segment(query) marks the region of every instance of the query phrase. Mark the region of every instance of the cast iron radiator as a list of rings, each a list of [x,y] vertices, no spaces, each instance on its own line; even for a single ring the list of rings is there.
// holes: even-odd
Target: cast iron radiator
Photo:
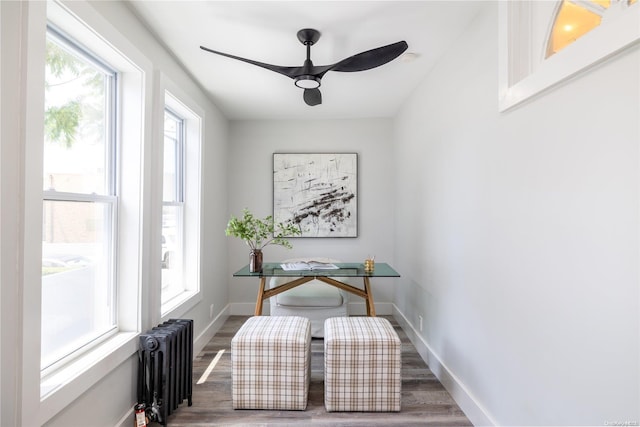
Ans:
[[[158,422],[166,426],[168,416],[173,413],[184,400],[188,399],[188,406],[192,406],[192,372],[193,350],[193,320],[187,319],[171,319],[140,335],[138,354],[139,358],[138,387],[137,392],[138,404],[144,405],[146,415],[149,420]]]

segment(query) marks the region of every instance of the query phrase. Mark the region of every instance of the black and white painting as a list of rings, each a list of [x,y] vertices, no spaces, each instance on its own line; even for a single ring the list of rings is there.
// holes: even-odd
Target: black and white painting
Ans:
[[[357,154],[353,153],[325,154],[283,153],[275,153],[273,158],[274,208],[274,222],[293,223],[300,227],[302,233],[301,237],[357,237]]]

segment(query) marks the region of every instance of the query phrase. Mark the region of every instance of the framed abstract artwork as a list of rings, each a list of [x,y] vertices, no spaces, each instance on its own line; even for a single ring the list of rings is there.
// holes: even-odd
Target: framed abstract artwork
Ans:
[[[357,237],[357,211],[358,203],[357,190],[358,162],[356,153],[273,153],[273,216],[275,222],[292,223],[299,227],[302,233],[300,237]]]

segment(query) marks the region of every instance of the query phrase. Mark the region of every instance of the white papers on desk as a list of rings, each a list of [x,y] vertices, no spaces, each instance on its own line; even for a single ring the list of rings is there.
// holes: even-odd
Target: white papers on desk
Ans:
[[[307,270],[334,270],[340,268],[334,264],[330,263],[326,263],[315,261],[309,261],[307,262],[299,262],[285,263],[281,264],[282,269],[286,271]]]

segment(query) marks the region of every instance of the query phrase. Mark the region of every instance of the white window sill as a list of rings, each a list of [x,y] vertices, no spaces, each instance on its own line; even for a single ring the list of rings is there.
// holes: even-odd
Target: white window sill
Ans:
[[[163,320],[171,318],[178,318],[182,316],[199,302],[202,300],[202,292],[198,291],[184,291],[163,304],[161,310]]]
[[[95,348],[55,371],[41,378],[41,400],[40,423],[44,424],[61,410],[73,402],[114,368],[118,366],[137,352],[139,334],[135,332],[121,332]]]

